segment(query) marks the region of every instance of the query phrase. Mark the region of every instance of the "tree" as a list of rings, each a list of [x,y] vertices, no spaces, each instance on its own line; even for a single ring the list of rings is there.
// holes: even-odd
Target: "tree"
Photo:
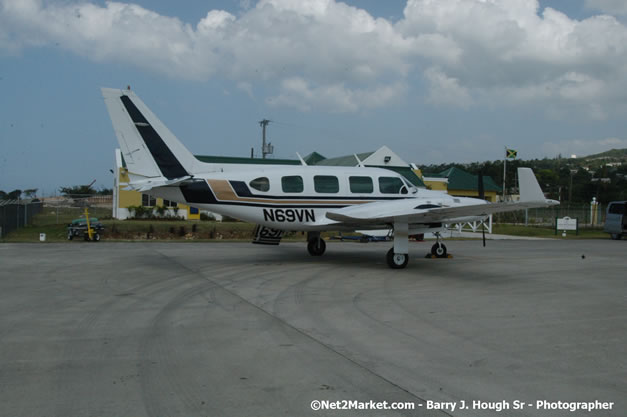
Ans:
[[[8,199],[16,199],[14,200],[20,199],[22,192],[22,190],[17,189],[8,193],[7,196]]]
[[[26,198],[35,198],[37,193],[38,189],[34,188],[32,189],[27,189],[23,191],[24,194]]]
[[[69,197],[74,196],[79,196],[92,195],[97,193],[91,187],[87,185],[77,185],[79,186],[60,187],[60,192],[64,195]]]
[[[96,194],[101,195],[109,195],[113,194],[113,189],[109,188],[101,187],[96,193]]]

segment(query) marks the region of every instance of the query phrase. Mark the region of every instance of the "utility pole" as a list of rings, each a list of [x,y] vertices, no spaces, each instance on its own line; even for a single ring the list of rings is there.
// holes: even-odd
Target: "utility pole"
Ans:
[[[507,155],[505,155],[504,161],[503,186],[503,202],[505,202],[506,190],[506,167]],[[506,147],[506,151],[507,153],[507,149]]]
[[[263,120],[258,122],[262,128],[262,158],[265,159],[267,154],[272,154],[273,152],[273,147],[270,143],[266,144],[266,128],[267,126],[270,122],[270,120],[264,119]]]

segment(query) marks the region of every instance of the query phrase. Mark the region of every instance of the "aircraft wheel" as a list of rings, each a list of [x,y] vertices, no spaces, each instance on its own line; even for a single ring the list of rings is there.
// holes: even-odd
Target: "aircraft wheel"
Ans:
[[[447,250],[445,245],[441,243],[437,243],[432,246],[431,251],[432,255],[433,255],[439,258],[446,258],[447,256]]]
[[[308,244],[307,249],[308,247],[308,252],[313,256],[322,256],[326,249],[326,245],[325,241],[321,238],[314,238],[309,241]]]
[[[393,269],[401,269],[406,267],[408,263],[408,254],[400,254],[394,253],[394,249],[392,248],[387,252],[386,259],[389,267]]]
[[[614,240],[620,240],[622,238],[622,234],[611,234],[611,238]]]

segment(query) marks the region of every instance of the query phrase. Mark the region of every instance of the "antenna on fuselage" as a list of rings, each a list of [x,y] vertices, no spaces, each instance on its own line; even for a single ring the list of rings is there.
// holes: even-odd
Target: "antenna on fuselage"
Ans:
[[[301,163],[301,165],[306,166],[307,166],[307,164],[298,152],[296,152],[296,154]]]

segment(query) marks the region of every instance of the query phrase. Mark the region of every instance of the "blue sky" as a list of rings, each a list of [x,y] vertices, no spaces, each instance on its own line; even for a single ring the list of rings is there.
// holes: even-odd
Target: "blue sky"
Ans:
[[[423,164],[501,159],[505,145],[518,150],[522,159],[575,154],[583,155],[627,146],[627,42],[627,6],[618,0],[506,0],[389,0],[354,0],[343,2],[328,0],[197,1],[140,1],[133,3],[93,1],[0,0],[0,190],[37,188],[48,196],[63,186],[89,183],[96,178],[96,187],[112,187],[113,149],[118,146],[98,87],[131,87],[194,154],[248,156],[252,146],[259,154],[260,136],[259,119],[270,118],[269,139],[275,146],[275,157],[294,158],[297,151],[303,156],[315,150],[329,157],[373,150],[385,144],[408,161]]]

